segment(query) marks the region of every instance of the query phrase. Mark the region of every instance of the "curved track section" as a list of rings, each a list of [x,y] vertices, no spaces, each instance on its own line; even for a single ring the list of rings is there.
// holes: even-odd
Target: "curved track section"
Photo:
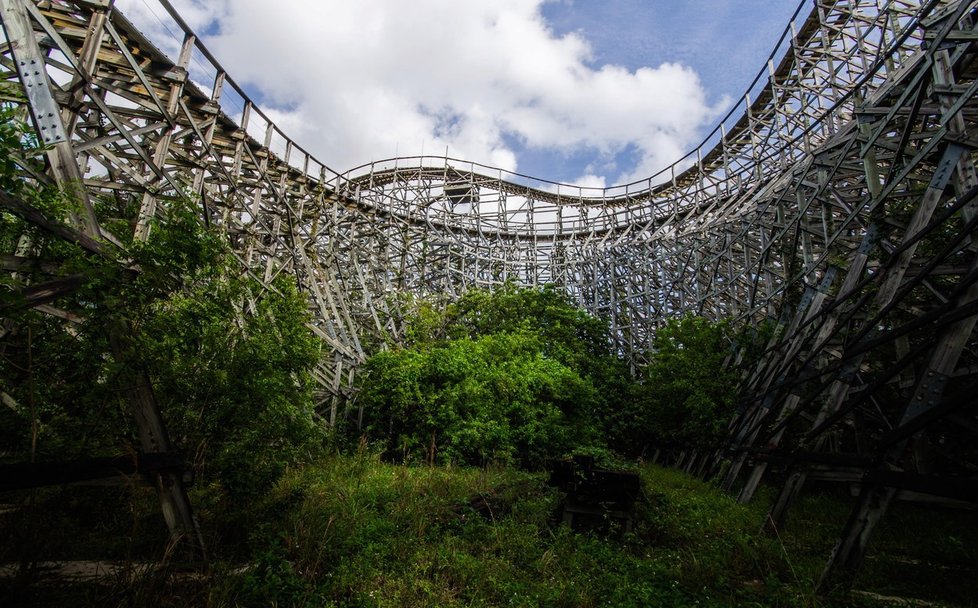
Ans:
[[[467,162],[441,158],[404,158],[378,162],[338,176],[285,135],[252,102],[165,1],[157,9],[170,31],[183,32],[182,49],[175,65],[117,11],[89,2],[23,3],[23,11],[44,43],[45,66],[67,128],[64,138],[91,195],[138,200],[143,218],[135,232],[141,236],[159,201],[190,190],[212,205],[212,220],[225,226],[245,265],[267,280],[282,272],[294,272],[311,294],[317,316],[316,329],[340,360],[352,365],[362,359],[361,334],[380,331],[397,336],[399,313],[391,292],[454,293],[472,285],[489,286],[511,279],[526,284],[556,283],[575,295],[581,305],[610,319],[623,351],[640,361],[656,324],[665,316],[688,310],[710,315],[761,318],[777,314],[787,286],[814,274],[831,241],[844,247],[849,233],[833,234],[826,219],[846,221],[845,205],[858,205],[861,194],[844,185],[817,201],[801,184],[812,182],[815,159],[829,143],[849,140],[858,112],[878,118],[869,108],[914,67],[925,31],[919,20],[936,6],[895,0],[820,3],[804,21],[791,24],[743,100],[695,151],[646,181],[599,190],[544,182]],[[322,369],[324,385],[334,389],[341,374],[330,364]],[[845,180],[858,184],[862,174],[848,166]],[[802,262],[794,260],[799,238],[804,246]]]
[[[197,195],[210,222],[223,228],[244,266],[268,285],[279,273],[293,273],[310,296],[315,331],[330,348],[316,373],[332,418],[365,352],[360,339],[370,335],[399,336],[402,308],[411,297],[457,293],[471,286],[491,287],[510,280],[529,285],[553,283],[569,291],[584,308],[609,318],[621,351],[640,364],[658,322],[683,311],[773,325],[776,330],[759,363],[744,371],[745,399],[728,444],[710,452],[682,452],[678,462],[692,471],[723,472],[724,484],[747,500],[770,467],[787,479],[770,520],[779,523],[807,479],[844,481],[861,487],[861,498],[826,575],[826,581],[857,566],[873,526],[899,490],[978,502],[973,392],[978,374],[974,329],[978,306],[978,185],[974,165],[978,136],[976,1],[968,0],[815,0],[807,17],[790,24],[768,63],[740,103],[696,150],[643,182],[596,190],[546,182],[461,160],[425,157],[389,159],[339,174],[323,165],[280,131],[223,69],[165,0],[158,11],[183,38],[176,62],[166,57],[106,0],[0,0],[8,42],[0,53],[8,98],[29,105],[39,132],[50,146],[51,174],[57,181],[82,183],[89,211],[78,218],[78,228],[107,242],[119,239],[96,222],[91,201],[110,200],[140,208],[134,238],[145,238],[151,217],[176,196]]]

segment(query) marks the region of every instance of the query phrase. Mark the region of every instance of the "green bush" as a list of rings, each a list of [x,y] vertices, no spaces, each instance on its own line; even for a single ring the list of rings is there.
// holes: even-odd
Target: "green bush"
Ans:
[[[525,330],[512,333],[499,333],[475,338],[459,338],[423,350],[409,349],[380,353],[368,360],[366,380],[359,398],[364,410],[366,435],[379,439],[388,455],[409,459],[423,458],[428,461],[482,464],[492,461],[517,461],[532,468],[596,439],[592,425],[598,396],[593,384],[569,367],[545,355],[541,337]]]
[[[366,364],[359,397],[366,437],[380,443],[388,456],[407,459],[475,464],[514,460],[528,467],[539,467],[544,460],[577,451],[606,449],[635,456],[653,445],[712,446],[721,441],[733,412],[737,378],[734,371],[724,366],[733,340],[728,322],[714,323],[691,315],[671,320],[658,330],[650,363],[632,377],[625,362],[611,351],[607,324],[579,309],[552,287],[525,290],[508,284],[494,293],[472,290],[441,311],[423,303],[407,321],[405,343],[373,356]]]
[[[365,366],[357,402],[364,410],[364,434],[380,444],[388,456],[402,459],[460,463],[515,462],[530,468],[540,467],[547,459],[559,457],[577,449],[602,446],[605,414],[616,407],[621,385],[630,383],[624,363],[611,353],[607,324],[574,306],[566,296],[550,286],[539,289],[522,289],[508,283],[494,293],[473,289],[441,311],[423,302],[407,320],[405,343],[374,355]]]
[[[296,462],[320,444],[322,431],[314,421],[311,370],[320,355],[320,344],[308,328],[307,300],[288,276],[280,277],[269,290],[243,274],[223,235],[204,226],[198,206],[188,199],[165,200],[145,242],[130,239],[134,217],[119,217],[119,213],[134,213],[138,205],[102,200],[92,202],[102,224],[123,229],[117,236],[122,248],[105,242],[106,257],[93,256],[7,212],[0,212],[0,245],[29,261],[18,273],[4,273],[0,282],[0,304],[7,304],[0,377],[4,392],[16,406],[0,408],[0,453],[11,460],[54,459],[138,452],[126,390],[136,378],[147,374],[175,445],[203,483],[214,483],[238,498],[267,490],[288,463]],[[78,204],[70,192],[27,180],[20,166],[35,163],[27,129],[8,106],[0,109],[0,187],[54,221],[70,225]],[[77,320],[74,324],[21,306],[17,294],[26,286],[73,274],[82,276],[82,286],[51,303]]]
[[[639,377],[623,407],[611,415],[612,436],[618,438],[620,448],[629,453],[641,453],[650,446],[712,447],[722,440],[732,416],[737,392],[737,374],[724,364],[731,351],[731,330],[728,322],[713,323],[701,317],[687,315],[671,319],[658,329],[653,344],[653,352],[649,364],[639,371]]]

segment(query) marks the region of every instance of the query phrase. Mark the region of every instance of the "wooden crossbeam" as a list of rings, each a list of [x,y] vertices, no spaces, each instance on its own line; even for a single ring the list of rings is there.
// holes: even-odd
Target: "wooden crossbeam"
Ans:
[[[0,464],[0,491],[4,492],[59,485],[75,484],[136,476],[141,477],[140,483],[153,484],[153,476],[162,473],[176,473],[182,475],[188,470],[180,455],[172,453],[146,453],[146,454],[80,459],[70,461],[5,464]]]

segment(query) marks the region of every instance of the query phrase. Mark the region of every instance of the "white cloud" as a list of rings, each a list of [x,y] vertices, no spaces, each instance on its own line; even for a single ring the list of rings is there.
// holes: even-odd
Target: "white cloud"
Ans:
[[[578,34],[555,36],[539,12],[543,0],[500,0],[476,3],[453,0],[373,0],[353,3],[336,0],[253,0],[215,1],[184,0],[174,3],[193,28],[215,30],[204,41],[236,81],[261,93],[263,106],[287,134],[327,164],[340,171],[376,159],[425,152],[460,157],[514,171],[519,169],[520,150],[527,146],[566,155],[581,150],[596,150],[615,174],[597,175],[593,165],[582,169],[578,183],[593,185],[643,177],[677,158],[696,142],[697,134],[716,117],[695,71],[673,63],[630,71],[617,66],[589,67],[590,47]],[[118,0],[118,6],[152,34],[168,36],[145,7],[153,0]],[[631,149],[634,167],[606,162],[624,149]]]
[[[154,44],[173,58],[178,55],[183,39],[183,33],[164,8],[155,0],[116,0],[115,5],[123,14],[146,34]],[[172,0],[171,3],[182,18],[195,32],[199,33],[216,21],[227,12],[229,0],[213,0],[209,2],[199,2],[195,0]]]
[[[585,188],[594,188],[601,189],[607,187],[606,178],[603,176],[599,176],[591,174],[586,174],[574,180],[571,184]]]

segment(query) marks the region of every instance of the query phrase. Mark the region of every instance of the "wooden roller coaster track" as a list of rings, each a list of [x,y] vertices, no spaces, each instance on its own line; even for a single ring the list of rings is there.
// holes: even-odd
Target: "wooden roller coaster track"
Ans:
[[[174,198],[197,196],[209,223],[223,229],[241,264],[266,285],[283,272],[296,276],[316,317],[311,327],[328,348],[315,374],[332,420],[365,353],[364,335],[401,336],[403,293],[428,296],[505,283],[558,285],[590,312],[609,318],[618,350],[640,366],[659,322],[683,312],[777,326],[763,356],[745,372],[743,406],[730,428],[730,443],[714,451],[683,452],[678,463],[693,472],[721,475],[723,486],[749,501],[763,476],[775,470],[783,483],[769,521],[777,527],[808,479],[854,483],[861,496],[826,571],[825,584],[852,576],[874,527],[898,492],[910,491],[978,503],[975,444],[978,423],[972,393],[978,377],[974,330],[978,312],[978,183],[974,165],[978,136],[977,2],[966,0],[820,0],[804,3],[746,94],[697,149],[645,181],[599,189],[554,183],[444,156],[395,158],[336,173],[288,138],[233,80],[166,0],[156,0],[182,40],[175,62],[166,56],[107,0],[0,0],[6,42],[0,52],[8,100],[28,105],[39,137],[47,146],[51,180],[84,185],[71,237],[98,249],[123,238],[98,223],[91,202],[107,197],[127,201],[140,208],[132,237],[146,239],[152,218]],[[170,451],[153,402],[136,398],[147,454]],[[177,479],[169,479],[168,517],[173,531],[192,529],[189,505]]]

